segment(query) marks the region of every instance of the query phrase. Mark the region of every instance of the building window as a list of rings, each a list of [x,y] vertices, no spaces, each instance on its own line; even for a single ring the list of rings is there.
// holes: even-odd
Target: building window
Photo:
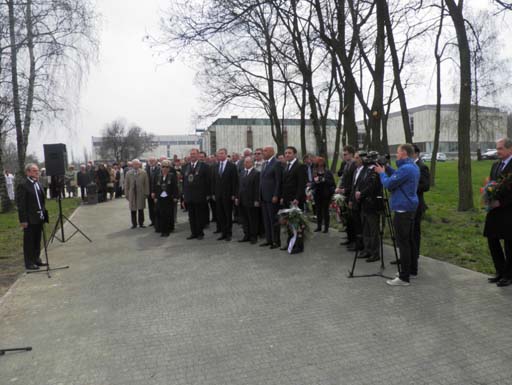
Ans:
[[[249,126],[247,127],[246,138],[246,147],[252,149],[253,145],[253,134],[251,126]]]

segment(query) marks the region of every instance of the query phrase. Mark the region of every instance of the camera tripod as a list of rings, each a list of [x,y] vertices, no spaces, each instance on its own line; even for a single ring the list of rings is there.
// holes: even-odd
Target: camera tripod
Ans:
[[[389,279],[394,279],[391,277],[384,275],[385,266],[384,259],[384,230],[387,222],[394,251],[395,259],[397,263],[398,272],[400,272],[400,265],[398,262],[398,251],[396,242],[395,231],[392,220],[388,197],[385,189],[384,192],[384,196],[377,197],[377,199],[381,199],[384,205],[384,209],[379,221],[379,240],[380,244],[379,248],[380,266],[379,272],[371,274],[354,275],[357,260],[359,256],[359,251],[357,246],[354,257],[352,267],[348,274],[348,278],[378,277]]]
[[[32,347],[23,347],[21,348],[14,348],[0,349],[0,356],[2,356],[6,354],[8,352],[27,351],[31,351],[32,349]]]
[[[27,271],[27,274],[31,274],[38,273],[46,272],[49,279],[50,277],[51,279],[50,271],[55,270],[67,269],[70,266],[66,266],[51,268],[48,256],[48,246],[49,242],[47,241],[46,234],[45,225],[43,222],[42,227],[43,243],[45,256],[46,264],[46,269],[44,270],[33,270]]]

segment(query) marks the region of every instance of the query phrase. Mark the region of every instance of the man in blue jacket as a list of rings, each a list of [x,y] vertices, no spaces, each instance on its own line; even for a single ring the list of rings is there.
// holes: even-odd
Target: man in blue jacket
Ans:
[[[399,276],[392,280],[388,280],[387,284],[394,286],[409,286],[409,278],[415,278],[415,275],[411,275],[411,263],[413,263],[413,255],[415,251],[414,234],[413,230],[415,214],[418,206],[418,199],[417,192],[420,175],[419,167],[414,163],[413,157],[414,151],[413,145],[407,144],[403,144],[397,147],[397,170],[388,167],[389,175],[386,174],[386,169],[382,166],[378,165],[374,169],[379,175],[383,186],[391,192],[390,208],[394,213],[393,223],[398,247],[400,252],[400,271]]]

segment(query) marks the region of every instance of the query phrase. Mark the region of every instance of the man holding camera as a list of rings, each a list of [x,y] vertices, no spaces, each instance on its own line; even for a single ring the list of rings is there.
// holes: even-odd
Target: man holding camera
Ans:
[[[418,199],[417,192],[420,175],[419,167],[413,161],[414,150],[413,146],[409,144],[403,144],[398,146],[397,151],[397,171],[388,166],[389,175],[386,174],[386,169],[381,165],[377,165],[374,169],[379,175],[382,183],[384,187],[391,191],[390,207],[394,214],[393,223],[397,242],[400,253],[400,267],[399,276],[392,280],[388,280],[386,283],[392,286],[410,286],[409,279],[416,276],[410,273],[415,269],[410,265],[417,262],[414,257],[416,247],[414,240],[414,220],[418,204]]]
[[[26,178],[18,184],[16,193],[19,221],[24,233],[23,240],[23,246],[25,266],[27,270],[38,270],[40,266],[46,266],[47,264],[41,261],[40,257],[42,232],[44,223],[48,221],[47,211],[45,209],[45,195],[42,187],[39,182],[39,169],[36,164],[30,163],[25,168]]]

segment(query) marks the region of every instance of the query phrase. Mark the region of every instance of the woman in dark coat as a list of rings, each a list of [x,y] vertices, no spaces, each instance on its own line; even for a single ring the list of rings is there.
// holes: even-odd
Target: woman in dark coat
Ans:
[[[332,197],[335,190],[335,181],[332,172],[326,168],[325,159],[317,156],[315,168],[313,172],[313,180],[312,187],[317,219],[317,227],[315,231],[316,232],[322,231],[322,222],[324,225],[324,233],[327,233],[329,228],[330,218],[329,209]]]
[[[100,202],[104,202],[106,201],[107,193],[107,185],[110,181],[110,175],[103,164],[99,163],[98,169],[96,173],[96,183],[98,187],[98,201]]]
[[[174,204],[179,198],[179,193],[176,173],[171,171],[171,162],[165,159],[161,164],[161,173],[157,177],[155,181],[155,192],[151,194],[156,204],[156,211],[158,227],[162,237],[169,236],[170,232],[174,232],[175,218]]]

